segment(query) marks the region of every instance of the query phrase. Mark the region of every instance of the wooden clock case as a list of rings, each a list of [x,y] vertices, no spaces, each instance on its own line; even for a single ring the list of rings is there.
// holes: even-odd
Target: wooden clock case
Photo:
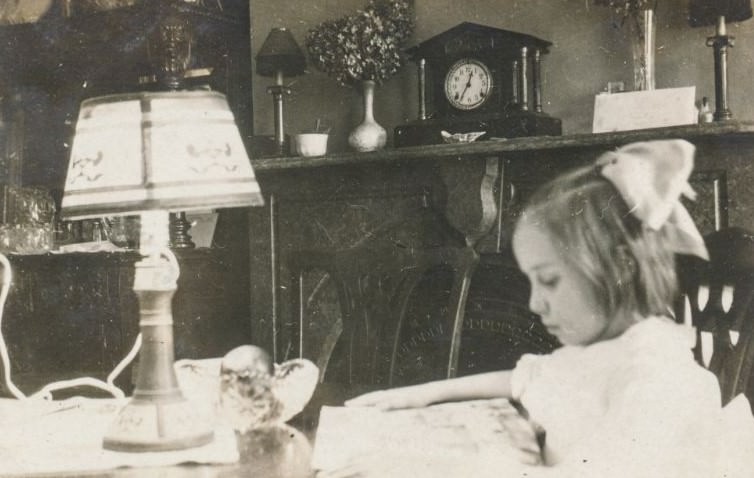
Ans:
[[[419,119],[395,128],[395,147],[442,143],[441,130],[451,133],[486,132],[480,139],[562,134],[561,121],[542,112],[541,57],[548,53],[551,43],[533,36],[473,23],[464,22],[407,50],[410,59],[418,66],[419,88]],[[493,86],[489,98],[474,110],[461,110],[452,106],[445,96],[444,85],[447,72],[458,61],[466,58],[481,61],[490,69]]]

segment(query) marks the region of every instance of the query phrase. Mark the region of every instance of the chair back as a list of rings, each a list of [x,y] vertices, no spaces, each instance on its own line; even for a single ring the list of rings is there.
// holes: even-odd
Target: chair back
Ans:
[[[288,254],[285,261],[289,274],[289,292],[294,304],[292,311],[296,316],[296,330],[299,353],[305,347],[309,309],[314,294],[325,289],[323,284],[328,283],[335,289],[340,318],[326,335],[313,359],[320,368],[322,381],[330,374],[337,345],[345,363],[341,365],[340,379],[352,384],[366,384],[393,385],[402,360],[401,347],[407,339],[404,335],[407,324],[416,320],[410,308],[411,302],[422,296],[416,292],[425,279],[443,270],[450,278],[443,304],[432,304],[443,311],[437,330],[441,330],[442,340],[447,339],[447,347],[443,352],[444,376],[452,377],[457,374],[465,307],[471,278],[479,259],[478,254],[470,247],[442,247],[415,249],[405,249],[393,247],[363,247],[334,251],[298,251]],[[320,270],[324,275],[314,293],[304,293],[304,273]]]
[[[754,234],[743,229],[731,227],[710,234],[704,238],[710,255],[710,262],[684,256],[679,259],[679,281],[683,298],[681,315],[684,321],[695,326],[697,330],[697,343],[694,351],[696,359],[716,375],[720,383],[722,400],[724,405],[740,393],[745,393],[751,402],[754,398],[754,382],[752,376],[754,362]]]

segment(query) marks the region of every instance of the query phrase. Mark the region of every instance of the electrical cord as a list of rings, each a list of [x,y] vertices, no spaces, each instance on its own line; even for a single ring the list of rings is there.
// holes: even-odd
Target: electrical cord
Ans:
[[[6,300],[9,292],[12,276],[10,263],[5,255],[0,252],[0,263],[2,263],[2,286],[0,290],[0,358],[2,365],[5,386],[15,398],[20,400],[35,399],[53,400],[52,392],[74,387],[89,386],[103,390],[109,393],[115,398],[125,398],[125,393],[113,383],[121,372],[133,361],[141,346],[142,336],[138,334],[133,346],[127,355],[121,360],[107,377],[105,381],[91,377],[82,377],[66,380],[52,382],[30,396],[26,395],[12,382],[10,360],[8,350],[2,331],[2,322]],[[170,249],[166,248],[167,252],[160,250],[160,255],[165,255],[170,264],[177,270],[177,260]]]

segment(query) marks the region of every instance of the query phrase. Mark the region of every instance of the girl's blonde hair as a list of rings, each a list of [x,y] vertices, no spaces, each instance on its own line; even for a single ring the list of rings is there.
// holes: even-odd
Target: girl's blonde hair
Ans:
[[[664,232],[648,229],[629,211],[629,207],[612,184],[601,175],[598,168],[588,166],[566,173],[547,183],[534,194],[525,208],[522,219],[543,228],[552,237],[555,247],[561,248],[565,260],[590,283],[607,317],[635,317],[637,313],[644,317],[651,315],[667,315],[672,307],[677,288],[674,253],[667,247]]]

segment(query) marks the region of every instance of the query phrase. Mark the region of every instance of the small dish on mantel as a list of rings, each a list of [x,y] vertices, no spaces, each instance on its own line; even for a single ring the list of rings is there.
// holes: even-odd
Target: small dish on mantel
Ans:
[[[452,134],[448,132],[443,130],[441,133],[444,143],[468,143],[474,141],[486,133],[485,131],[477,132],[462,133],[458,133]]]
[[[326,155],[328,139],[328,133],[303,133],[294,135],[294,140],[295,152],[300,156],[309,157]]]

